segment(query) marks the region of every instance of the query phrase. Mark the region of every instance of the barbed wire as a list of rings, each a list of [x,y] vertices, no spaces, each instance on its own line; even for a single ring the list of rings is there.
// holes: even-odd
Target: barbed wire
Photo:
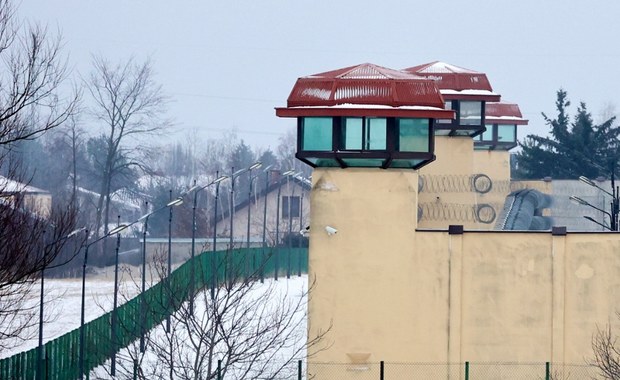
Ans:
[[[496,220],[498,212],[504,205],[484,203],[471,205],[472,204],[440,203],[420,203],[418,206],[419,221],[443,221],[447,220],[457,222],[477,222],[487,224],[493,223]]]
[[[492,180],[488,175],[481,173],[470,175],[420,175],[418,188],[420,193],[460,193],[473,192],[481,194],[492,193],[507,193],[528,188],[540,190],[544,190],[546,186],[544,182],[539,183],[531,181]]]

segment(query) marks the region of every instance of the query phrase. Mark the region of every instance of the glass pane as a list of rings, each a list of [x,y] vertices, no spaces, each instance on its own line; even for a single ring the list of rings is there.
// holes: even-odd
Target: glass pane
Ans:
[[[516,125],[498,125],[498,141],[503,142],[515,142],[516,140],[515,136],[516,134]]]
[[[437,118],[436,123],[445,124],[450,124],[452,123],[452,119],[438,119]],[[446,101],[445,104],[444,109],[448,110],[452,110],[452,101]]]
[[[481,125],[482,121],[482,102],[476,101],[460,101],[460,125]]]
[[[474,149],[477,150],[489,150],[493,147],[490,145],[480,144],[476,143],[474,146]]]
[[[386,150],[386,138],[387,120],[384,118],[368,118],[367,121],[366,140],[366,144],[365,148],[368,150]]]
[[[470,130],[456,129],[452,131],[452,136],[470,136],[472,135],[474,131]]]
[[[381,167],[383,164],[385,160],[383,159],[343,159],[347,166],[354,167]]]
[[[398,119],[399,141],[398,150],[402,152],[429,152],[429,119]]]
[[[390,167],[395,168],[413,168],[425,161],[424,160],[416,159],[407,160],[401,159],[396,159],[391,162]]]
[[[481,140],[484,141],[492,141],[493,139],[493,125],[489,124],[486,124],[486,130],[481,136]]]
[[[453,131],[450,129],[437,129],[436,127],[435,132],[435,136],[447,136]]]
[[[311,151],[332,151],[332,118],[326,117],[307,117],[302,119],[303,140],[302,141],[302,150]]]
[[[318,167],[340,167],[340,165],[335,159],[315,158],[306,158],[307,160],[311,162]]]
[[[343,118],[342,134],[341,137],[342,145],[341,150],[362,150],[363,123],[363,118]]]

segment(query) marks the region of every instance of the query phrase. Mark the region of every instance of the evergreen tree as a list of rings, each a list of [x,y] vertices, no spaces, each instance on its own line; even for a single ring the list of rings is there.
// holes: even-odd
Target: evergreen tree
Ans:
[[[619,150],[618,137],[620,133],[620,127],[614,126],[615,118],[613,117],[598,125],[594,123],[591,115],[587,110],[585,103],[581,103],[572,122],[568,113],[569,102],[566,91],[560,89],[557,93],[556,108],[558,113],[556,118],[552,119],[542,114],[550,128],[550,137],[545,137],[529,134],[521,145],[522,150],[516,156],[516,170],[514,174],[514,178],[531,179],[540,179],[548,176],[557,179],[575,179],[582,175],[591,178],[602,176],[608,177],[617,167]]]

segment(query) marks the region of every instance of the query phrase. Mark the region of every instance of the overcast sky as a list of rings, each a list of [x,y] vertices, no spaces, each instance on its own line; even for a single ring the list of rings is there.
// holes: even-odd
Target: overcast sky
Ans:
[[[574,105],[583,99],[596,117],[609,104],[618,105],[620,58],[620,1],[492,0],[395,1],[255,0],[202,1],[122,0],[22,0],[20,16],[61,29],[71,65],[82,74],[88,74],[92,54],[100,54],[118,63],[133,55],[139,59],[152,58],[158,81],[174,100],[168,111],[180,130],[174,135],[181,140],[192,130],[198,130],[201,138],[220,137],[223,131],[235,128],[242,139],[255,146],[275,148],[279,134],[294,127],[294,120],[276,118],[274,107],[283,106],[297,77],[367,62],[398,69],[438,60],[486,73],[494,89],[504,100],[518,103],[531,124],[521,129],[520,137],[530,133],[544,134],[547,130],[540,112],[553,115],[556,90],[561,87],[567,90]]]

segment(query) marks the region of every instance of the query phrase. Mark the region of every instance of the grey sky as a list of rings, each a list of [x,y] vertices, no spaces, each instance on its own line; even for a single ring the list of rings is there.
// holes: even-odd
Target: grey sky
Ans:
[[[616,73],[620,68],[620,1],[490,0],[399,1],[249,0],[212,1],[112,0],[23,0],[19,15],[60,28],[71,64],[82,73],[88,73],[91,53],[101,54],[114,61],[124,60],[133,55],[139,58],[152,57],[158,80],[174,101],[169,110],[180,130],[175,136],[182,140],[185,131],[198,130],[201,137],[221,137],[221,131],[236,128],[239,136],[252,145],[275,148],[280,133],[294,126],[294,120],[275,118],[274,107],[283,105],[297,77],[366,62],[399,69],[438,60],[487,73],[494,90],[502,95],[503,100],[517,102],[530,123],[519,135],[547,132],[540,111],[553,115],[556,89],[566,88],[574,105],[583,99],[596,117],[608,103],[615,103],[620,80]]]

